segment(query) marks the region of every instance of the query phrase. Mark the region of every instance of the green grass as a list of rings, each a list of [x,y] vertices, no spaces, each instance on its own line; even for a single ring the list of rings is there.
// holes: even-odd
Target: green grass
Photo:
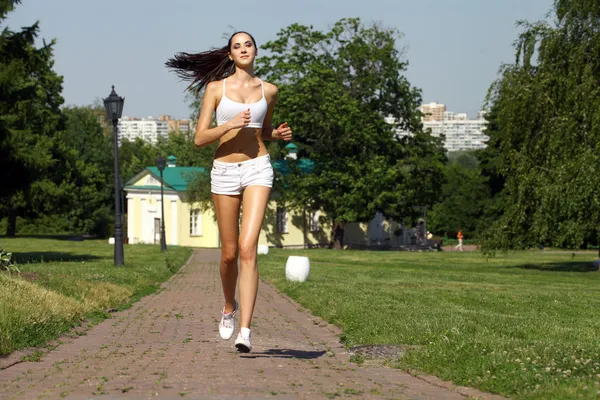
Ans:
[[[513,253],[486,259],[479,253],[454,252],[440,253],[372,252],[321,250],[275,250],[259,258],[261,275],[312,312],[343,329],[342,341],[348,346],[363,344],[401,344],[418,346],[397,362],[397,366],[404,369],[416,369],[464,385],[521,399],[548,399],[597,398],[600,387],[600,273],[590,269],[598,254],[546,253],[537,251]],[[307,255],[311,261],[311,276],[306,283],[293,283],[285,281],[285,263],[289,255]]]
[[[13,260],[17,262],[21,274],[0,273],[0,356],[18,349],[35,346],[41,346],[85,320],[96,322],[106,318],[110,309],[120,310],[128,307],[140,298],[153,292],[181,266],[185,263],[191,253],[191,248],[170,247],[167,254],[161,254],[159,246],[140,245],[125,246],[125,267],[113,267],[113,246],[103,241],[91,241],[77,242],[62,240],[31,238],[0,239],[0,246],[13,253]]]

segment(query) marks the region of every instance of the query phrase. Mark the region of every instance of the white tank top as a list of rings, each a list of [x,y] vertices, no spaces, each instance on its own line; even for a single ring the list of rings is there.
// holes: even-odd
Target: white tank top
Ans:
[[[225,79],[223,79],[223,94],[219,104],[216,110],[217,125],[219,126],[227,122],[232,119],[238,114],[243,111],[250,109],[251,122],[246,127],[253,128],[262,128],[263,122],[268,110],[268,105],[264,95],[264,86],[262,80],[260,80],[262,91],[262,98],[257,102],[247,104],[236,102],[228,98],[225,93],[226,87]]]

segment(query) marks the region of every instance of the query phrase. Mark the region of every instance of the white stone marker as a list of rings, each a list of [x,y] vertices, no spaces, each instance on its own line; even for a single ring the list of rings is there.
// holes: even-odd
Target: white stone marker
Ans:
[[[291,281],[302,282],[306,281],[308,279],[310,271],[310,263],[308,257],[298,256],[289,256],[286,265],[286,279]]]
[[[269,247],[266,245],[259,245],[257,249],[257,254],[261,255],[267,255],[269,252]]]

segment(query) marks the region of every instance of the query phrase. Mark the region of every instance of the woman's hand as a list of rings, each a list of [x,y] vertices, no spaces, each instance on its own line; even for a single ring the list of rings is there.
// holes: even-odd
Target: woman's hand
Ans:
[[[287,122],[285,122],[279,126],[276,130],[277,134],[278,134],[279,138],[285,141],[290,141],[292,138],[292,131],[290,127],[288,126]]]
[[[241,112],[228,122],[228,128],[231,129],[235,129],[247,127],[251,120],[250,111],[249,107],[248,109]]]

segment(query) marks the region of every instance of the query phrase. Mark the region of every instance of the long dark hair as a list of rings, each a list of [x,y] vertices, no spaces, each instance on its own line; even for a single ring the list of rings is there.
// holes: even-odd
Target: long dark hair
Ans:
[[[230,36],[227,46],[220,48],[193,54],[182,52],[176,54],[165,63],[167,67],[173,70],[183,80],[192,81],[186,89],[197,94],[201,91],[203,87],[212,81],[223,79],[235,72],[235,65],[233,61],[229,59],[228,54],[230,50],[233,37],[240,33],[248,34],[256,48],[256,42],[253,36],[247,32],[243,31],[238,31]]]

